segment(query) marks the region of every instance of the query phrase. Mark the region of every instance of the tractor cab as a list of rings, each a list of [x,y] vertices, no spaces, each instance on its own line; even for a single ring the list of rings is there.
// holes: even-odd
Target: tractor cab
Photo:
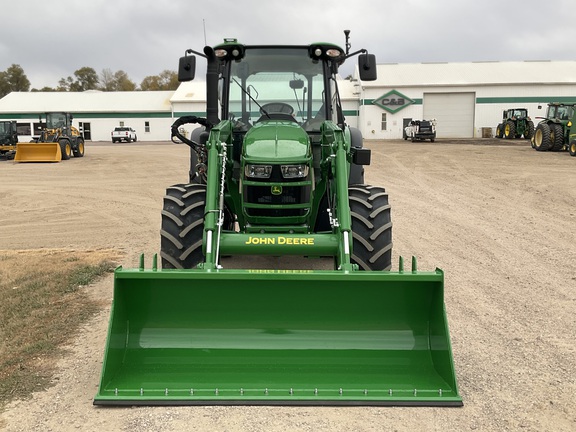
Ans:
[[[203,56],[208,60],[207,84],[209,92],[218,92],[218,106],[207,106],[208,121],[213,124],[226,119],[236,121],[238,128],[248,128],[261,121],[276,120],[295,122],[311,132],[318,132],[322,121],[330,119],[344,129],[344,118],[336,80],[338,68],[347,58],[358,53],[349,54],[335,44],[320,43],[304,46],[246,46],[238,43],[236,39],[225,39],[224,43],[213,48],[207,47]],[[361,80],[376,80],[375,56],[365,53],[359,56],[360,76]],[[195,57],[186,55],[180,59],[179,81],[188,81],[194,78]],[[208,97],[208,104],[214,104],[215,100]],[[188,49],[187,54],[194,52]]]
[[[72,122],[73,118],[72,114],[64,112],[47,112],[45,115],[46,118],[45,127],[41,133],[40,142],[52,142],[57,141],[60,136],[66,136],[70,135],[79,136],[77,129],[72,127]]]
[[[575,111],[574,105],[569,105],[554,103],[548,105],[547,111],[546,118],[550,120],[562,121],[566,121],[571,120],[574,115]]]
[[[70,127],[72,122],[73,117],[71,113],[57,112],[50,112],[46,114],[46,125],[47,129],[56,129],[61,128]]]

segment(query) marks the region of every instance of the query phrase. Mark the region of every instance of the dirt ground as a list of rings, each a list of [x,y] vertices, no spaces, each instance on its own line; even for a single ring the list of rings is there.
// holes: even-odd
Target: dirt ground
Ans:
[[[459,389],[464,401],[464,408],[331,407],[162,407],[106,408],[91,405],[99,380],[109,314],[108,308],[93,319],[69,347],[69,355],[60,361],[54,386],[25,401],[13,402],[0,417],[0,429],[10,432],[49,431],[365,431],[576,431],[576,261],[576,160],[566,153],[536,152],[524,141],[509,142],[488,139],[425,143],[394,141],[366,143],[372,150],[372,164],[366,170],[366,182],[388,188],[394,226],[394,257],[417,255],[420,270],[445,270],[445,300]],[[114,248],[125,253],[124,267],[136,267],[140,252],[150,255],[159,251],[160,213],[165,186],[186,181],[188,168],[188,148],[167,143],[140,143],[130,144],[88,143],[84,158],[48,164],[0,162],[0,215],[0,249],[55,248],[85,249]],[[113,281],[111,276],[89,288],[94,296],[111,301]]]

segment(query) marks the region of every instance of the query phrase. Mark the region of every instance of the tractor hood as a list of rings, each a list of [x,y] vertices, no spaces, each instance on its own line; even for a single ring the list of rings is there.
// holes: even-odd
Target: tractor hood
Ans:
[[[244,160],[252,162],[298,162],[310,158],[310,152],[309,139],[306,133],[300,126],[293,122],[287,121],[267,120],[258,123],[248,131],[245,137],[244,150],[243,156]]]

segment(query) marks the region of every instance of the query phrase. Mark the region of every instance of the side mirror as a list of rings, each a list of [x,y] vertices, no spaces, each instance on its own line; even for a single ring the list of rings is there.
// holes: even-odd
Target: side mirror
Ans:
[[[196,58],[195,56],[184,56],[179,59],[178,78],[178,82],[184,82],[193,80],[195,76],[195,72]]]
[[[371,54],[360,54],[358,59],[358,63],[360,78],[363,81],[375,81],[377,78],[377,69],[375,55]]]

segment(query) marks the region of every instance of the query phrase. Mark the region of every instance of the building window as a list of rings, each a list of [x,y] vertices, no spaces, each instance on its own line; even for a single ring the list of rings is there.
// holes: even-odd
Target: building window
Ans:
[[[20,135],[31,135],[31,124],[29,123],[17,123],[17,134]]]
[[[125,123],[124,121],[120,121],[119,124],[120,127],[124,127],[125,126],[124,122]]]
[[[145,121],[145,132],[148,133],[150,132],[150,123],[149,121]]]
[[[382,113],[381,126],[381,130],[383,131],[387,130],[387,115],[386,113]]]

